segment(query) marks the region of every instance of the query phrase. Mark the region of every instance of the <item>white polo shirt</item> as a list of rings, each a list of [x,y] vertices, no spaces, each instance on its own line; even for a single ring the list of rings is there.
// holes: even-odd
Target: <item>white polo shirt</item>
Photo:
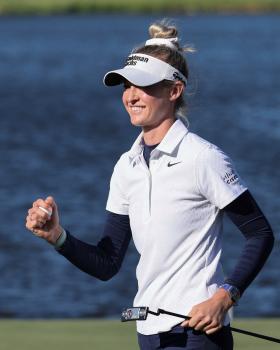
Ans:
[[[136,273],[138,284],[138,291],[134,301],[134,306],[147,306],[154,312],[159,308],[187,315],[193,306],[211,297],[224,280],[220,259],[221,254],[222,214],[221,210],[247,189],[234,169],[231,161],[219,148],[190,132],[180,120],[176,120],[162,141],[151,153],[149,169],[143,157],[142,133],[137,139],[130,150],[122,155],[116,165],[111,179],[109,196],[106,209],[117,214],[129,215],[134,243],[140,255]],[[175,325],[182,321],[182,319],[166,315],[154,316],[149,314],[147,320],[137,322],[137,332],[148,335],[170,330]],[[230,321],[227,317],[225,324]]]

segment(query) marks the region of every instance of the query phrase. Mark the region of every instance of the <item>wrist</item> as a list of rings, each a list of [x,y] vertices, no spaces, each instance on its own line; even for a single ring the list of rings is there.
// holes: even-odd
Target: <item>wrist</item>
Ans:
[[[220,304],[222,304],[225,311],[229,310],[234,304],[234,303],[231,298],[228,292],[222,288],[219,288],[213,296],[212,298],[216,299]]]
[[[51,245],[55,245],[57,241],[63,232],[64,230],[60,225],[56,227],[52,230],[50,235],[48,241]]]
[[[223,283],[223,284],[219,286],[219,290],[224,291],[227,293],[233,304],[233,305],[237,305],[238,301],[240,298],[240,292],[238,288],[232,285],[227,283]]]
[[[57,249],[57,250],[61,248],[66,240],[67,236],[66,232],[61,226],[61,232],[56,241],[54,244],[55,249]]]

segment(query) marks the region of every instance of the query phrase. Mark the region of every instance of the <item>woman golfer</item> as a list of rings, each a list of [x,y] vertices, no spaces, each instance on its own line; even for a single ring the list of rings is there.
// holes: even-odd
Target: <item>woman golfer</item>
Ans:
[[[176,27],[160,23],[152,25],[149,29],[151,37],[144,45],[134,50],[128,57],[124,68],[108,72],[104,78],[105,85],[112,86],[122,84],[124,88],[122,100],[133,125],[142,127],[142,131],[129,151],[121,156],[114,169],[106,208],[108,213],[103,236],[96,246],[80,241],[60,226],[57,205],[52,197],[35,201],[27,216],[27,228],[53,245],[64,256],[80,269],[102,280],[108,280],[119,271],[130,240],[132,236],[140,257],[137,268],[138,291],[135,297],[134,306],[147,306],[152,312],[160,308],[192,317],[187,322],[168,315],[148,316],[147,321],[137,321],[138,338],[140,349],[206,349],[233,349],[233,342],[230,330],[228,310],[235,304],[262,267],[273,246],[273,234],[267,221],[254,199],[236,171],[229,157],[217,147],[188,130],[181,117],[185,105],[183,95],[188,83],[188,69],[184,55],[184,49],[179,46]],[[227,214],[245,237],[245,242],[232,272],[225,279],[220,260],[222,248],[221,243],[223,214]]]

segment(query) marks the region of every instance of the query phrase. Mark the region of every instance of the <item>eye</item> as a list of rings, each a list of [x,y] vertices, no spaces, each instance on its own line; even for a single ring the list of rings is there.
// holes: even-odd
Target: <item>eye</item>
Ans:
[[[131,83],[130,83],[127,81],[126,80],[123,84],[123,89],[125,90],[131,87]]]

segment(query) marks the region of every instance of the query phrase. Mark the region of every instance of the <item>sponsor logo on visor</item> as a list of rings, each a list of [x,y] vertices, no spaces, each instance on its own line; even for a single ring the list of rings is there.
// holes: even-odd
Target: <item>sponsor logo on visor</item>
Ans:
[[[183,82],[185,82],[185,80],[176,70],[173,74],[174,81],[175,80],[179,80]]]
[[[128,57],[125,64],[126,66],[131,65],[135,65],[139,62],[148,63],[149,59],[149,58],[141,56],[136,55],[132,55]]]

